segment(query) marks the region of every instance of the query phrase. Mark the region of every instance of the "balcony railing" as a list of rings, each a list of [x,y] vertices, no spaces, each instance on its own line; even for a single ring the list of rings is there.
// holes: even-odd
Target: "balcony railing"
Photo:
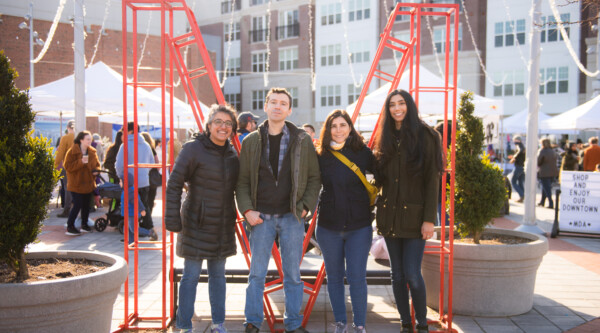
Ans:
[[[249,43],[259,42],[263,42],[266,41],[266,37],[268,29],[256,29],[254,30],[250,30],[249,33]]]
[[[289,38],[298,37],[299,35],[299,24],[300,23],[296,22],[295,23],[276,27],[276,35],[278,39],[285,39]]]

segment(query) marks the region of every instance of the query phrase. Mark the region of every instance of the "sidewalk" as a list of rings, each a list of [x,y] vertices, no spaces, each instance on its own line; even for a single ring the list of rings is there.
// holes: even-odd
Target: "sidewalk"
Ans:
[[[600,287],[600,238],[591,238],[560,236],[556,239],[549,239],[549,251],[543,260],[537,274],[533,309],[523,315],[508,317],[484,317],[454,316],[453,327],[460,332],[476,333],[517,332],[600,332]],[[103,232],[95,232],[76,237],[66,236],[64,226],[66,219],[55,217],[61,210],[53,209],[45,222],[38,242],[30,246],[30,250],[80,250],[101,251],[123,256],[122,234],[109,228]],[[162,311],[161,298],[162,263],[159,251],[139,251],[139,274],[140,278],[139,311],[141,316],[160,316]],[[400,319],[393,300],[391,286],[369,286],[367,327],[370,332],[399,332]],[[227,312],[226,326],[231,333],[243,332],[245,293],[246,284],[228,284],[226,304]],[[306,328],[312,333],[332,332],[333,315],[330,308],[326,288],[324,284]],[[199,283],[193,332],[210,332],[210,310],[206,283]],[[511,201],[510,215],[497,219],[493,227],[506,228],[516,228],[522,220],[524,206]],[[535,207],[538,226],[548,232],[551,228],[555,211],[546,208]],[[122,290],[114,306],[112,330],[116,329],[124,317],[124,301]],[[283,292],[272,296],[274,311],[283,313]],[[320,265],[320,256],[310,252],[305,259],[309,265]],[[91,219],[101,216],[107,209],[103,208],[98,212],[91,214]],[[429,308],[428,318],[437,319],[437,313]],[[154,220],[157,226],[160,221],[160,215],[155,211]],[[157,326],[157,322],[144,322],[141,326]],[[129,313],[133,313],[133,299],[130,295]],[[233,262],[241,259],[239,255],[227,260]],[[269,325],[263,324],[262,331],[267,333]],[[155,207],[162,207],[161,201],[157,199]],[[167,332],[177,332],[170,328]],[[129,280],[133,280],[132,272]]]

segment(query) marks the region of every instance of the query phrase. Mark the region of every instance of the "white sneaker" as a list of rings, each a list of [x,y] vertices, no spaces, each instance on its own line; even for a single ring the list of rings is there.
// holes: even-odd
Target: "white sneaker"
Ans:
[[[212,324],[211,327],[211,333],[227,333],[227,329],[224,327],[224,323],[220,323],[222,324]]]
[[[364,326],[361,326],[357,327],[353,325],[353,327],[354,333],[366,333],[366,330]]]
[[[335,322],[337,323],[333,324],[335,326],[335,330],[334,333],[347,333],[347,324],[346,324],[342,322]]]

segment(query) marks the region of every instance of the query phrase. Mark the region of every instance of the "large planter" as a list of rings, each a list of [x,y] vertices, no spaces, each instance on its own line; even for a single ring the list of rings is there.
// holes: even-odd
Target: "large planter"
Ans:
[[[453,288],[453,306],[451,311],[455,314],[481,316],[511,316],[528,312],[533,307],[533,296],[537,270],[543,257],[548,252],[548,243],[546,237],[529,233],[511,230],[487,228],[484,234],[491,234],[512,235],[532,240],[528,243],[509,245],[478,245],[472,244],[454,243]],[[439,308],[440,271],[439,254],[424,254],[422,270],[427,289],[427,305],[435,310]],[[445,259],[445,289],[447,294],[448,261]],[[440,246],[440,240],[428,240],[428,245]],[[443,307],[447,310],[447,298]]]
[[[113,305],[122,285],[128,274],[127,264],[122,258],[108,254],[84,251],[49,251],[45,252],[31,252],[26,257],[32,259],[57,258],[82,258],[104,262],[113,265],[100,271],[86,275],[54,280],[26,283],[0,284],[0,332],[98,332],[105,333],[110,331]]]

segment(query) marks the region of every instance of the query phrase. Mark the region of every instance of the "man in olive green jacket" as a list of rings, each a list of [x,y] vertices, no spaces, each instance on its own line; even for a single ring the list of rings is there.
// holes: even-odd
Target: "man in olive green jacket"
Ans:
[[[245,137],[240,154],[240,171],[236,192],[237,205],[250,227],[249,237],[252,256],[245,306],[246,326],[245,332],[257,333],[262,324],[264,316],[262,303],[265,279],[275,237],[279,236],[284,277],[285,303],[284,324],[287,332],[307,332],[301,325],[302,319],[301,311],[303,292],[303,283],[300,278],[300,264],[302,256],[302,245],[304,237],[304,226],[303,219],[316,205],[321,183],[317,156],[311,139],[306,132],[285,120],[291,113],[291,95],[284,88],[272,88],[267,95],[264,107],[268,119],[258,129]]]

